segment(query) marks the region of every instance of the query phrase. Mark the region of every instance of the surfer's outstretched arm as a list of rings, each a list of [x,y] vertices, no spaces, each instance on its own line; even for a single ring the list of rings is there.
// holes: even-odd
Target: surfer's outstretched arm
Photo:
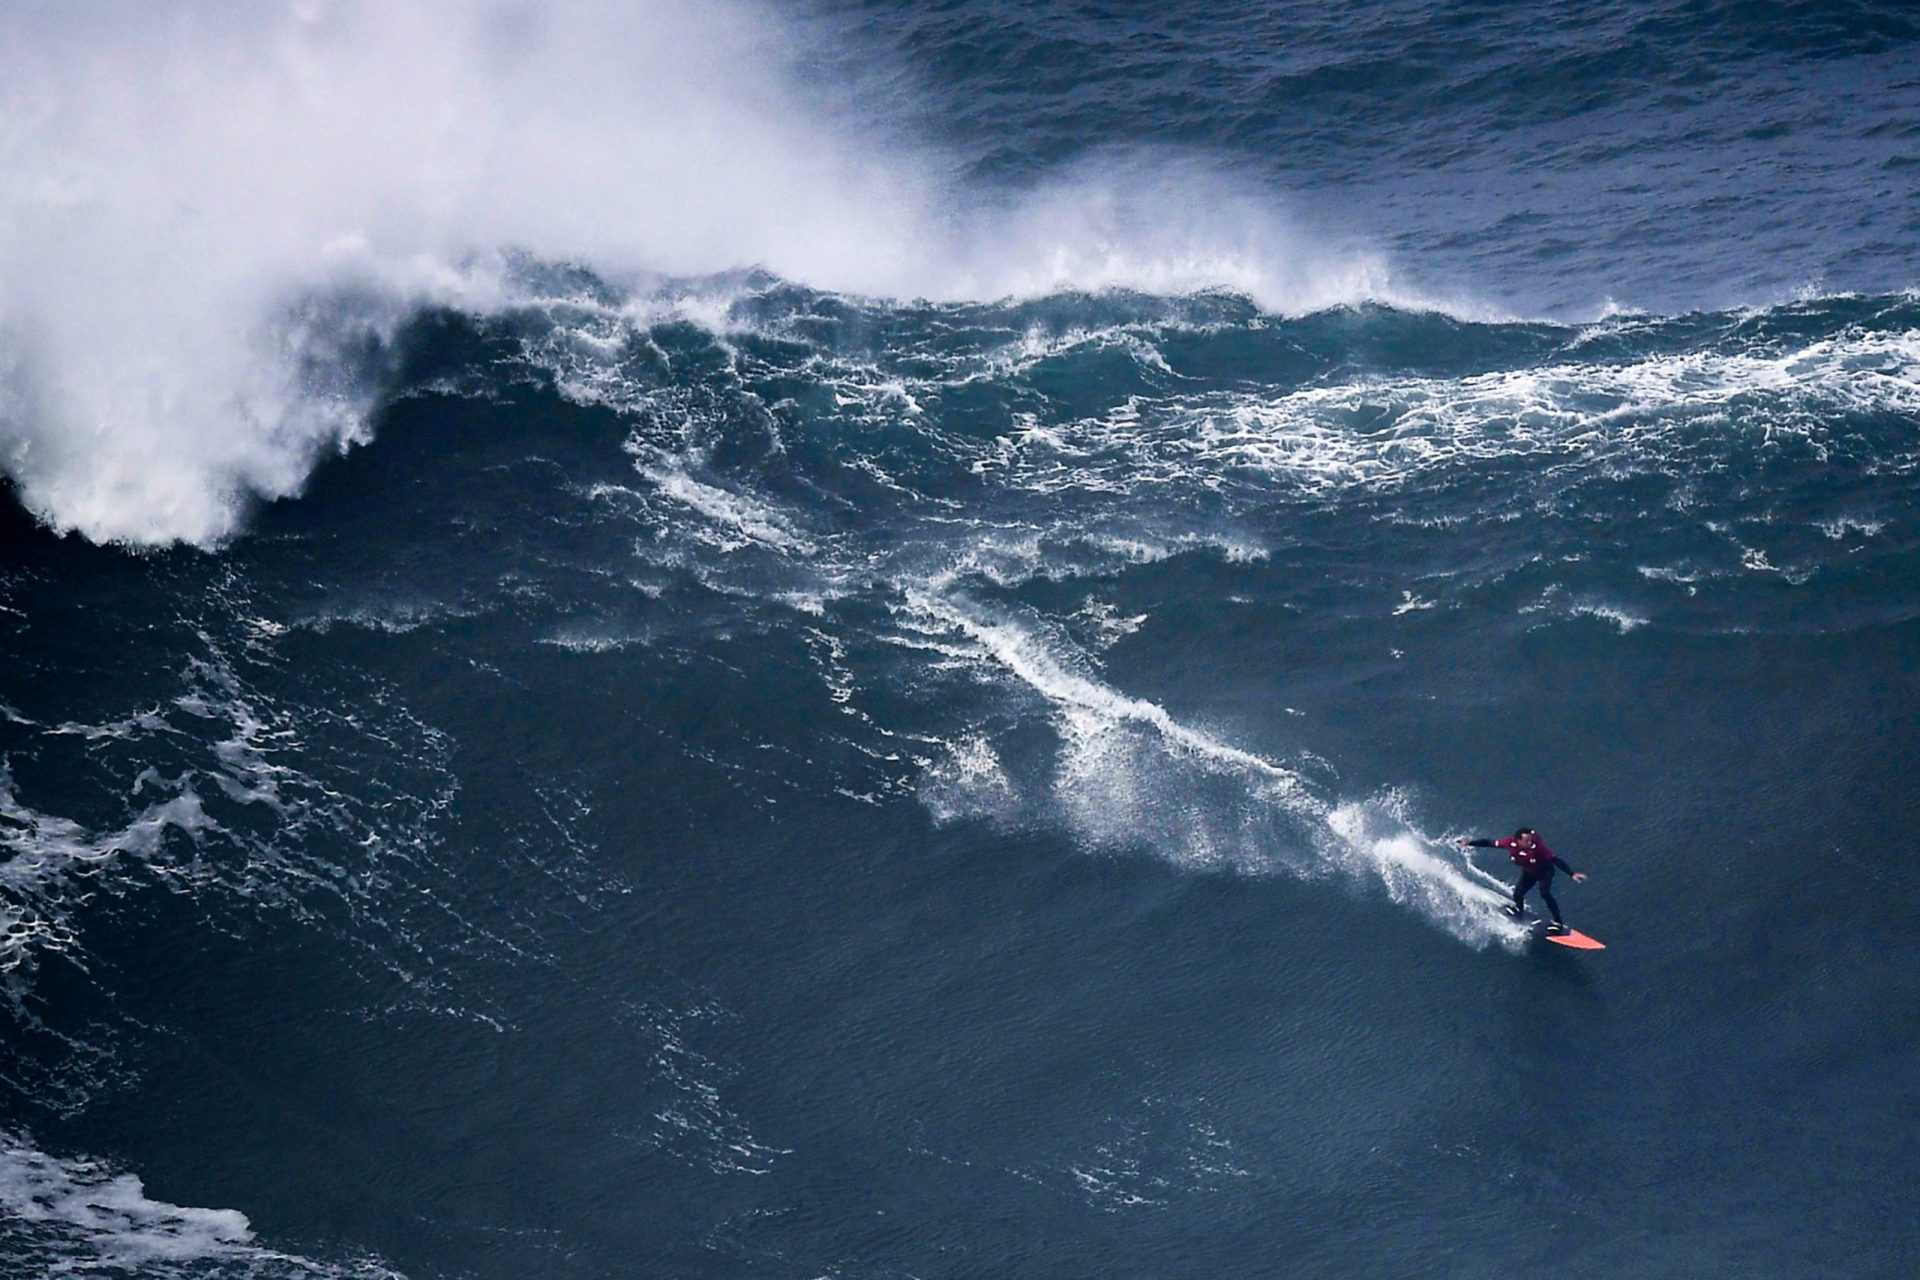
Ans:
[[[1576,871],[1561,857],[1554,855],[1551,859],[1552,865],[1559,870],[1566,871],[1576,883],[1584,882],[1587,877],[1586,873]]]

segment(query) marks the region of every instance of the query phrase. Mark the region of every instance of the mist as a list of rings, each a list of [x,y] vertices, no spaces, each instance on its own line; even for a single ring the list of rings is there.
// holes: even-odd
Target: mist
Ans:
[[[1302,311],[1389,293],[1381,264],[1364,254],[1326,252],[1290,225],[1276,195],[1234,180],[1195,155],[1092,156],[1019,193],[971,188],[936,146],[908,147],[890,123],[831,117],[794,73],[807,35],[778,12],[739,3],[539,4],[305,3],[12,5],[0,16],[0,463],[31,511],[54,528],[127,545],[219,545],[239,532],[253,503],[297,493],[319,457],[363,441],[382,382],[368,354],[423,305],[486,313],[516,300],[501,254],[583,264],[600,273],[696,276],[754,266],[818,288],[889,297],[988,298],[1117,286],[1167,293],[1226,286],[1276,311]]]

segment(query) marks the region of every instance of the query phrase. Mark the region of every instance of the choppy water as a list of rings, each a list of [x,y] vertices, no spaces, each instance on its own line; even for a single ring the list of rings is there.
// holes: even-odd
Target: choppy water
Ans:
[[[1920,579],[1915,23],[1892,6],[1210,6],[1115,14],[1063,6],[837,4],[790,14],[728,7],[13,11],[1,26],[0,155],[29,179],[0,196],[0,458],[0,920],[0,1257],[9,1273],[165,1276],[1482,1275],[1547,1263],[1633,1275],[1904,1275],[1914,1260],[1915,941]],[[1558,896],[1604,954],[1543,948],[1495,910],[1509,869],[1453,843],[1525,822],[1592,878]]]

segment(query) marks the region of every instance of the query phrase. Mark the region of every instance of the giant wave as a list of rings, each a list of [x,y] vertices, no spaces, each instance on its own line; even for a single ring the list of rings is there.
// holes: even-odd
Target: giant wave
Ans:
[[[28,6],[0,16],[8,73],[0,87],[0,160],[12,176],[0,206],[0,462],[42,519],[100,541],[213,545],[234,536],[252,503],[298,492],[316,459],[366,439],[368,413],[392,372],[383,354],[398,325],[425,305],[490,313],[520,298],[513,256],[588,263],[607,276],[704,274],[757,266],[817,286],[895,297],[985,298],[1121,286],[1168,292],[1223,285],[1287,311],[1395,295],[1375,256],[1327,248],[1291,226],[1281,199],[1191,154],[1140,152],[1084,159],[1013,195],[971,188],[933,150],[880,141],[881,125],[829,114],[801,76],[808,36],[753,5],[652,0],[634,8],[567,4],[474,11],[431,4],[163,5],[116,11],[107,37],[93,11]]]

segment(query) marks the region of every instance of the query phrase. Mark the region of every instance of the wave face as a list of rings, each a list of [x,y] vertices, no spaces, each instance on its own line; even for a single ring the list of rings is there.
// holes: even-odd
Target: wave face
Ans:
[[[20,1203],[52,1206],[0,1246],[44,1266],[94,1258],[155,1274],[595,1273],[636,1250],[665,1272],[761,1260],[919,1270],[962,1191],[1014,1210],[1019,1238],[1065,1230],[1060,1213],[1227,1215],[1284,1195],[1313,1223],[1369,1213],[1365,1152],[1317,1134],[1327,1112],[1369,1107],[1374,1075],[1409,1091],[1366,1142],[1407,1152],[1444,1199],[1529,1160],[1432,1092],[1471,1096],[1503,1135],[1512,1101],[1478,1074],[1487,1045],[1435,1049],[1477,1022],[1505,964],[1537,965],[1526,931],[1499,913],[1504,867],[1463,857],[1455,834],[1530,818],[1594,881],[1560,895],[1642,978],[1594,977],[1623,1032],[1607,1070],[1675,1071],[1686,1050],[1653,1029],[1753,931],[1805,939],[1782,912],[1836,910],[1791,850],[1853,843],[1906,810],[1920,560],[1920,306],[1909,295],[1819,299],[1758,311],[1569,324],[1476,322],[1375,306],[1280,318],[1235,295],[1062,294],[1022,302],[897,304],[736,274],[635,291],[581,271],[520,262],[520,302],[483,317],[438,309],[395,329],[394,385],[371,438],[223,551],[128,555],[11,520],[0,600],[10,673],[0,708],[0,947],[13,1019],[6,1115]],[[901,1164],[874,1186],[911,1224],[869,1241],[809,1216],[856,1153]],[[1784,1062],[1748,1082],[1763,1097],[1854,1023],[1820,988]],[[1715,926],[1669,911],[1673,829],[1713,833],[1689,873],[1727,918]],[[1869,1153],[1817,1192],[1785,1174],[1739,1184],[1757,1205],[1870,1192],[1884,1171]],[[1291,1027],[1280,1068],[1220,1065],[1247,1002]],[[352,1193],[374,1165],[424,1226],[395,1227]],[[1532,992],[1569,1037],[1594,1014],[1579,983]],[[1779,997],[1711,1001],[1713,1035],[1738,1036]],[[607,1228],[587,1209],[606,1178],[650,1191]],[[1625,1135],[1703,1104],[1686,1092],[1618,1118]],[[191,1118],[189,1135],[128,1113],[159,1096]],[[276,1188],[264,1200],[218,1172],[243,1156]],[[1353,1041],[1385,1002],[1401,1025],[1384,1046]],[[1051,1100],[1060,1080],[1096,1081],[1091,1112]],[[1290,1099],[1279,1136],[1255,1123],[1277,1089]],[[1434,1231],[1413,1221],[1389,1234],[1410,1256]],[[1143,1039],[1109,1043],[1109,1020],[1139,1017]],[[1533,1049],[1516,1070],[1552,1079],[1553,1052]],[[1600,1250],[1577,1223],[1553,1238]]]
[[[1729,1269],[1900,1274],[1915,981],[1884,963],[1912,935],[1917,884],[1888,836],[1920,823],[1909,775],[1920,752],[1920,299],[1896,276],[1905,193],[1862,185],[1899,156],[1906,20],[1802,5],[1791,42],[1739,15],[1649,8],[1572,31],[1562,10],[1178,8],[1098,21],[1062,8],[844,3],[791,12],[711,5],[154,7],[0,15],[0,230],[0,1022],[0,1273],[206,1277],[1134,1274],[1415,1274],[1444,1252],[1464,1274],[1550,1261],[1616,1274]],[[1512,868],[1456,843],[1525,822],[1591,878],[1558,899],[1609,951],[1558,956],[1498,911]],[[1828,159],[1771,185],[1727,159],[1808,153]],[[1863,227],[1833,227],[1828,195],[1852,181]],[[1855,114],[1797,110],[1846,82]]]

